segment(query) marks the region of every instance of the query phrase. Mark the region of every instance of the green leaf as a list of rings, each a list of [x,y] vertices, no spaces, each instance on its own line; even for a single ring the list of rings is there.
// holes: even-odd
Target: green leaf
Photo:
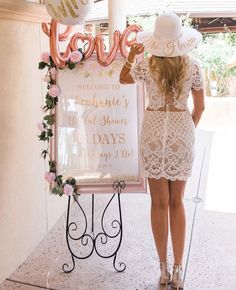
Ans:
[[[42,61],[40,63],[39,61],[38,69],[42,69],[41,70],[45,68],[47,65],[48,64]]]
[[[39,140],[42,141],[47,141],[49,139],[46,137],[40,137]]]
[[[47,135],[48,137],[52,137],[53,135],[52,130],[50,129],[47,130]]]
[[[44,116],[43,120],[48,121],[51,117],[51,115],[48,115]]]
[[[76,181],[75,178],[72,178],[70,181],[71,185],[76,185]]]
[[[54,124],[55,122],[56,121],[52,118],[53,119],[49,119],[47,123],[49,124],[47,125],[51,125],[50,126]]]
[[[46,141],[47,139],[46,132],[44,131],[43,130],[39,136],[38,134],[38,138],[41,140]]]
[[[47,150],[43,150],[41,154],[42,155],[45,160],[48,154],[48,151]]]
[[[53,101],[51,100],[53,99],[47,99],[46,102],[47,107],[50,109],[52,109],[54,105]]]
[[[55,173],[56,171],[56,163],[53,161],[49,161],[49,165],[50,171]]]
[[[54,194],[58,194],[58,188],[56,187],[55,186],[52,190],[53,195]]]
[[[63,195],[63,191],[62,187],[56,186],[52,189],[52,193],[57,195],[62,196]]]
[[[47,123],[47,125],[53,125],[55,121],[55,115],[53,114],[49,114],[51,115],[47,115],[42,119],[45,120]]]
[[[49,110],[51,109],[46,105],[45,108],[45,113]]]
[[[60,175],[56,177],[55,181],[56,181],[58,186],[61,187],[63,185],[62,176]]]
[[[76,64],[71,62],[68,63],[68,68],[71,70],[75,68]]]
[[[54,105],[56,106],[56,105],[58,101],[58,97],[54,97],[56,98],[53,98]]]
[[[62,189],[59,194],[60,197],[63,196],[64,193]]]
[[[80,62],[82,62],[84,60],[85,56],[82,48],[79,48],[78,51],[80,51],[82,55],[82,58]]]
[[[50,62],[50,66],[52,67],[56,67],[54,62],[51,56],[52,55],[49,56]]]

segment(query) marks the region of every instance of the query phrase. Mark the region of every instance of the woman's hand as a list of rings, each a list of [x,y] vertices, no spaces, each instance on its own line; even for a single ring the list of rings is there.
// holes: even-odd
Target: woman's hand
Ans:
[[[141,44],[135,43],[137,44],[132,45],[130,51],[130,52],[124,65],[121,71],[120,76],[120,83],[125,84],[130,84],[134,83],[134,81],[130,73],[130,71],[132,67],[132,65],[136,56],[144,52],[144,46]]]
[[[136,43],[132,45],[130,50],[129,55],[127,59],[129,60],[127,61],[133,62],[135,57],[137,56],[135,55],[139,55],[142,54],[144,52],[144,48],[143,44],[137,43]]]
[[[144,48],[143,44],[137,43],[133,44],[131,47],[130,54],[136,55],[135,56],[140,54],[143,53],[144,49]]]

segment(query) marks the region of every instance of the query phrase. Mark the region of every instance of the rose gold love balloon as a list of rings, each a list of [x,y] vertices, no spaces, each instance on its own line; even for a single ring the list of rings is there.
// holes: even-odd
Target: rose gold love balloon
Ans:
[[[63,53],[60,52],[59,43],[59,25],[56,21],[52,19],[50,27],[50,36],[49,40],[51,56],[54,62],[57,67],[62,68],[64,67],[66,63],[69,59],[71,52],[70,46],[68,45],[65,52]]]
[[[84,35],[80,33],[75,33],[72,37],[70,41],[70,47],[72,51],[77,51],[79,47],[78,46],[78,41],[80,40],[84,43],[86,40],[87,42],[87,47],[85,51],[84,52],[84,59],[86,59],[90,57],[94,51],[95,47],[95,40],[93,36],[85,35]]]
[[[68,39],[73,29],[72,30],[72,26],[67,26],[64,32],[63,33],[59,33],[59,38],[58,36],[59,41],[64,41]],[[49,37],[50,37],[50,25],[52,24],[48,23],[50,24],[44,23],[42,23],[41,26],[44,33]]]
[[[132,24],[126,28],[122,34],[120,44],[120,51],[123,57],[126,58],[129,54],[129,49],[135,42],[136,44],[136,34],[140,31],[142,31],[141,27],[135,24]],[[130,40],[129,39],[131,35],[132,35],[135,34],[135,37]]]
[[[91,12],[91,11],[94,6],[94,0],[45,0],[45,4],[48,12],[51,17],[58,22],[65,25],[74,25],[82,23],[85,19],[89,12]]]
[[[108,66],[112,63],[116,56],[117,52],[119,48],[121,36],[120,30],[119,32],[118,30],[113,33],[113,43],[109,53],[105,53],[105,47],[103,37],[101,34],[98,34],[95,39],[96,44],[95,48],[96,48],[97,55],[97,59],[100,65],[104,66]]]

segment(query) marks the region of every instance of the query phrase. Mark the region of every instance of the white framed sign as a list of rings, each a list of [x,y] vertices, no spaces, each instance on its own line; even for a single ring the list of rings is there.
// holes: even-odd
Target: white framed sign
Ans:
[[[118,57],[112,64],[107,67],[101,66],[95,58],[91,58],[82,63],[75,69],[71,70],[67,69],[59,70],[57,83],[60,88],[60,94],[57,109],[55,153],[57,164],[58,172],[66,178],[71,176],[76,179],[78,188],[78,193],[94,193],[101,192],[108,193],[113,191],[112,186],[113,182],[119,180],[125,181],[127,185],[125,192],[146,192],[146,182],[140,166],[139,147],[139,137],[144,108],[144,90],[142,84],[123,85],[119,83],[119,75],[125,60]]]

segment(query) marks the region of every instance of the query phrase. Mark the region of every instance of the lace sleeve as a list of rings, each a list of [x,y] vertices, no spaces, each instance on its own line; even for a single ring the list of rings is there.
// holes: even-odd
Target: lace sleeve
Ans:
[[[132,76],[133,80],[138,81],[145,81],[147,77],[148,68],[149,66],[149,62],[147,58],[142,61],[135,64],[132,68],[130,72],[131,76]]]
[[[195,60],[193,64],[192,79],[192,88],[196,90],[199,90],[204,88],[204,82],[202,73],[199,63],[196,61]]]

